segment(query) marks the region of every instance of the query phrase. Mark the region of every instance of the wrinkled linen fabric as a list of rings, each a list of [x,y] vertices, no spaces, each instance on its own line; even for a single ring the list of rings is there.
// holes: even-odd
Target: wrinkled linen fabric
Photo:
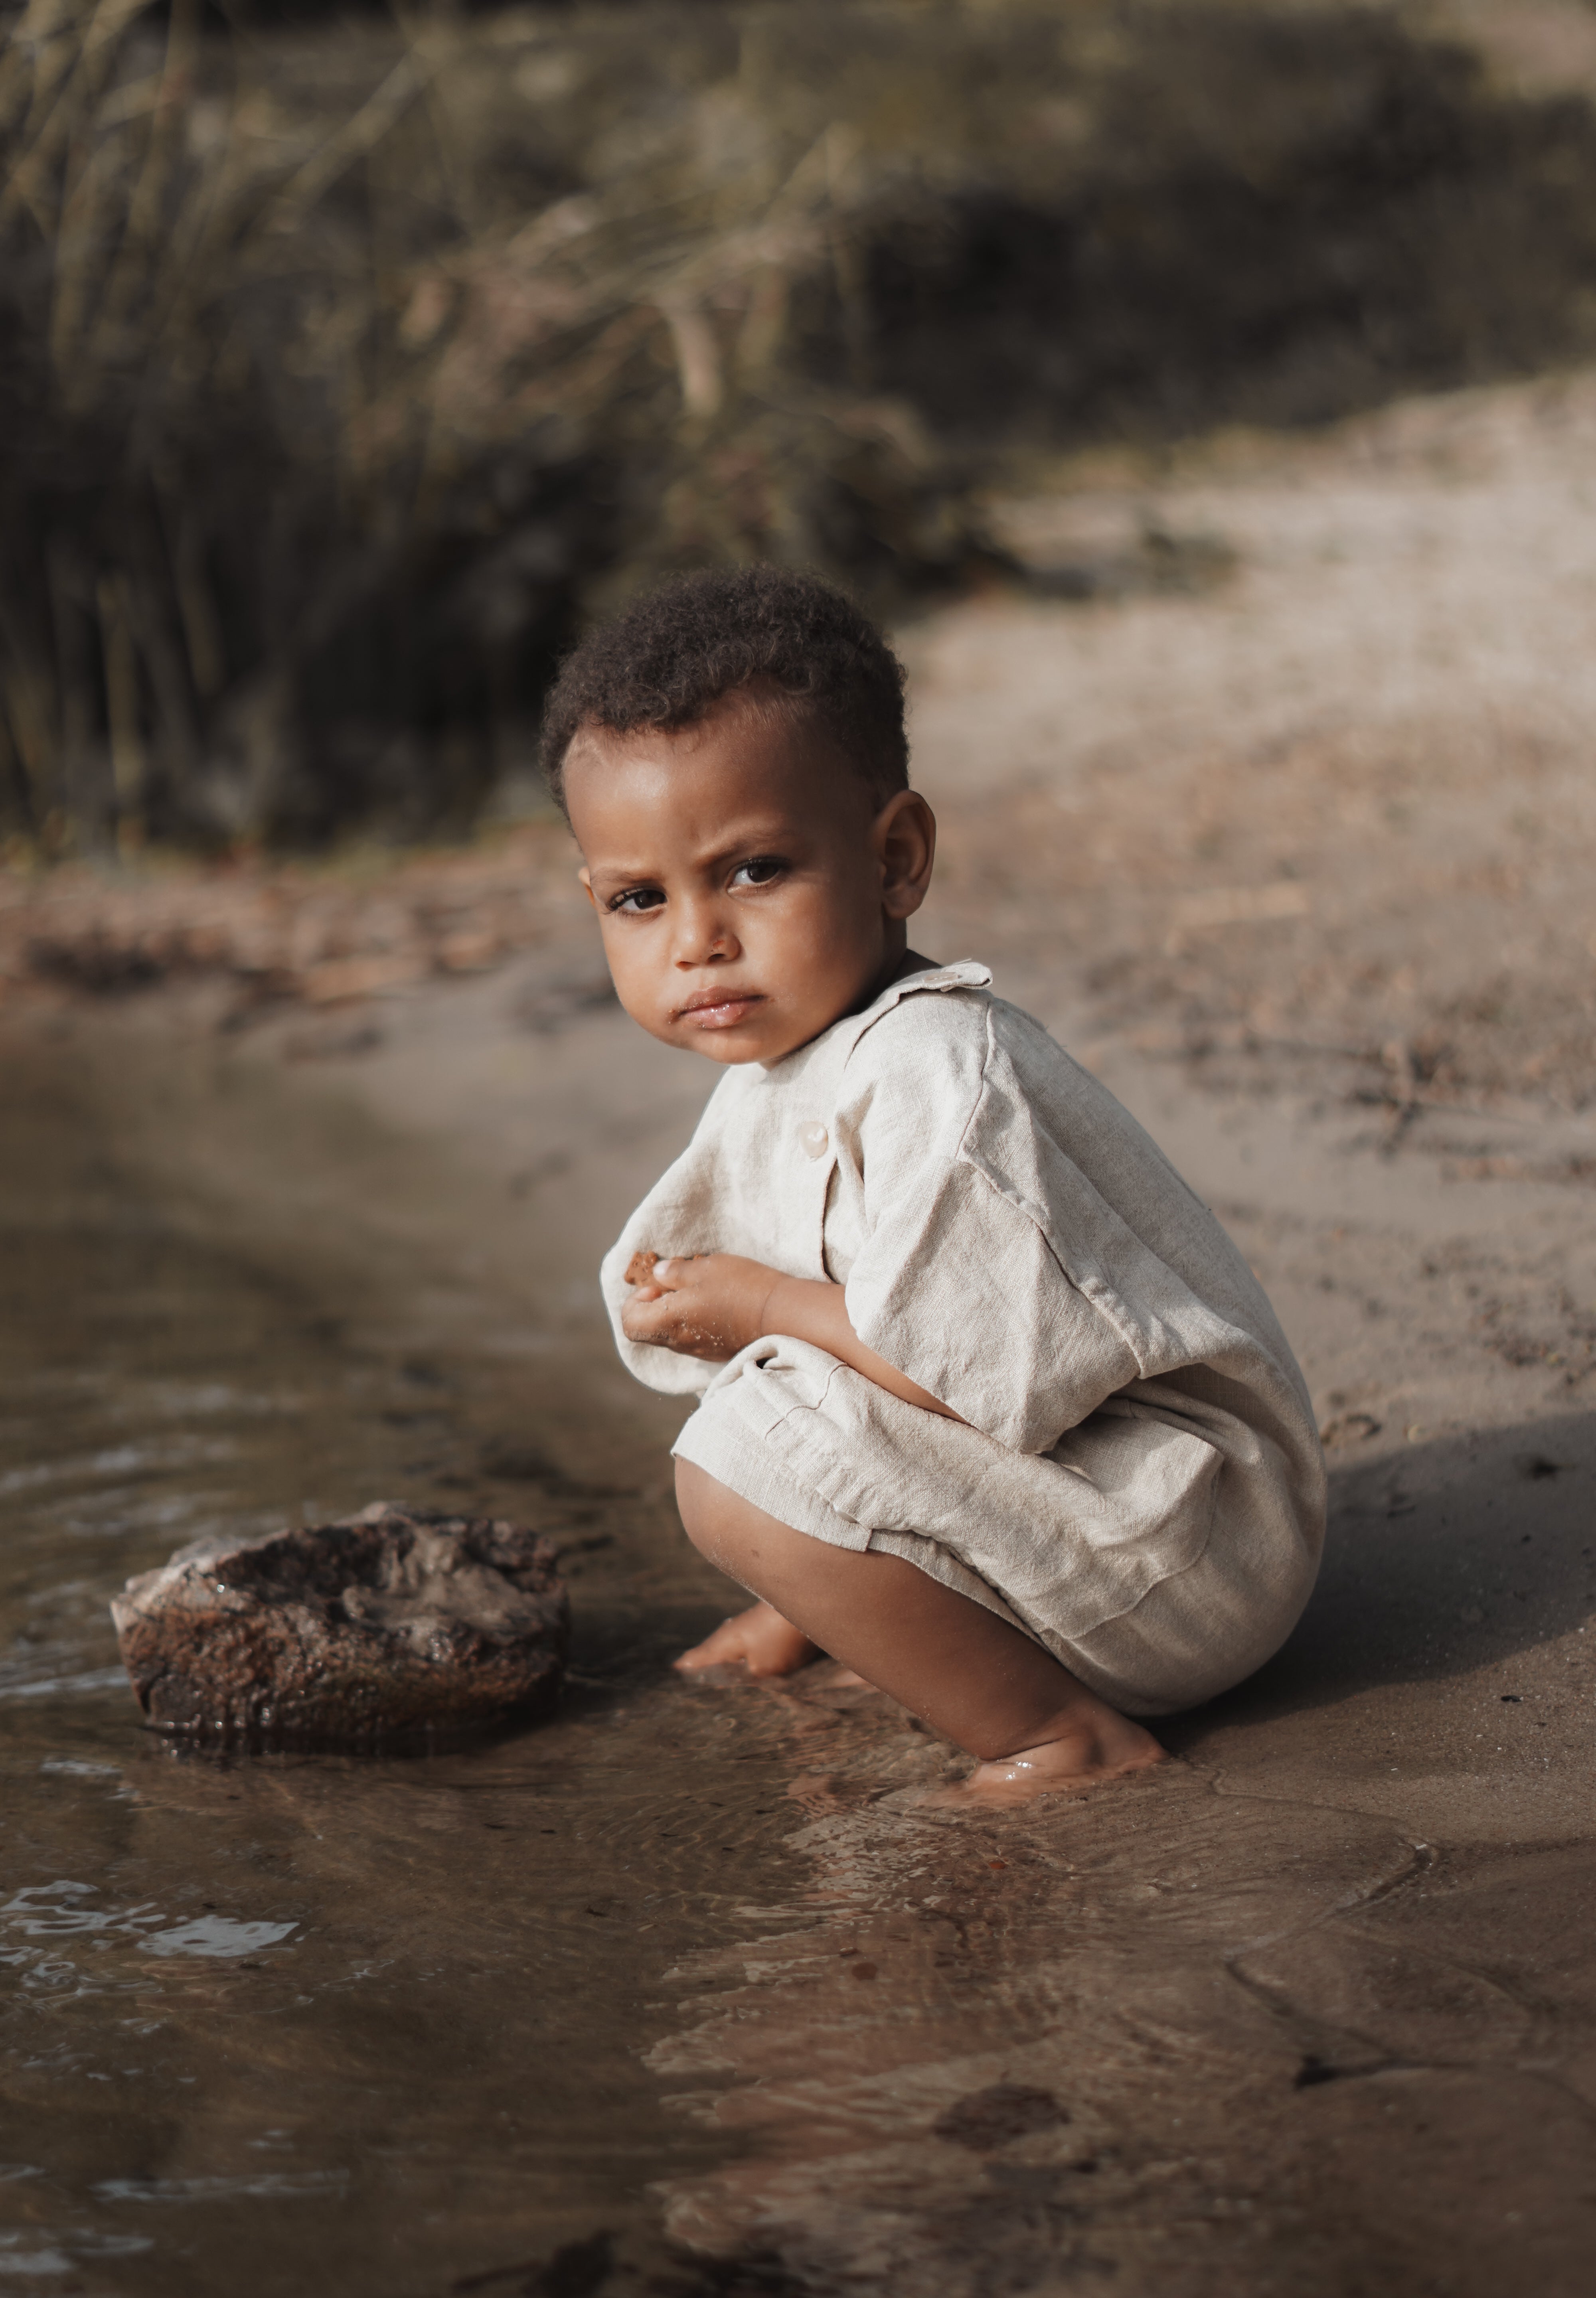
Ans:
[[[1318,1572],[1326,1510],[1324,1461],[1304,1382],[1262,1289],[1233,1243],[1130,1115],[1030,1017],[992,994],[988,969],[967,961],[910,975],[781,1062],[728,1069],[686,1150],[640,1205],[602,1266],[602,1282],[623,1360],[649,1386],[700,1400],[674,1450],[782,1523],[836,1546],[897,1554],[1022,1628],[1104,1698],[1137,1714],[1168,1713],[1212,1697],[1262,1664],[1299,1617]],[[750,1256],[794,1277],[839,1281],[860,1339],[968,1424],[905,1403],[809,1343],[766,1336],[721,1367],[629,1341],[620,1327],[631,1256],[642,1247],[667,1256],[720,1251]]]

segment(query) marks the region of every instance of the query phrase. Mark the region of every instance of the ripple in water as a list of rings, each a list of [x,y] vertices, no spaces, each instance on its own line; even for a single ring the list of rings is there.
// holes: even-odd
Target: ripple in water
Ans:
[[[718,1616],[711,1582],[684,1544],[665,1496],[657,1433],[583,1426],[581,1393],[527,1396],[523,1352],[454,1353],[368,1270],[297,1265],[278,1244],[200,1217],[180,1191],[107,1170],[108,1126],[62,1057],[37,1056],[0,1111],[0,1701],[6,1703],[0,1959],[12,1976],[0,2034],[29,2236],[0,2238],[0,2278],[180,2298],[429,2294],[595,2235],[654,2238],[650,2182],[707,2171],[725,2145],[668,2107],[642,2058],[659,2033],[665,1973],[690,1953],[746,1930],[735,1910],[779,1897],[786,1871],[780,1720],[763,1706],[676,1684],[665,1663]],[[297,1517],[308,1494],[328,1515],[380,1498],[510,1512],[550,1530],[571,1552],[577,1679],[551,1725],[429,1760],[194,1757],[141,1732],[105,1610],[120,1583],[204,1530],[257,1531]],[[602,1491],[546,1467],[585,1451],[606,1465]]]

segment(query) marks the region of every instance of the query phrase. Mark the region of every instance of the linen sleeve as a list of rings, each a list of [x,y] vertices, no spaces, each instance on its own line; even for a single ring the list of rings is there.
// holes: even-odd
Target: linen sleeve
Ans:
[[[845,1294],[853,1327],[865,1343],[976,1428],[1014,1451],[1046,1452],[1112,1393],[1148,1371],[1147,1353],[1103,1268],[1137,1244],[1053,1139],[988,1034],[985,1001],[970,1000],[957,1019],[939,999],[935,1029],[909,1013],[897,1029],[875,1029],[863,1043],[855,1079],[853,1144],[863,1178],[865,1240],[848,1273]]]
[[[722,1145],[728,1112],[740,1088],[733,1076],[723,1079],[706,1107],[688,1146],[647,1194],[601,1262],[600,1288],[621,1360],[639,1381],[659,1393],[682,1396],[700,1396],[721,1368],[662,1347],[640,1344],[627,1338],[621,1321],[633,1291],[624,1274],[635,1252],[647,1248],[662,1256],[726,1249],[727,1190]]]
[[[1141,1372],[1136,1353],[1114,1325],[1066,1274],[1038,1222],[973,1164],[958,1157],[919,1160],[881,1193],[867,1240],[848,1277],[846,1296],[850,1319],[865,1344],[981,1432],[1016,1451],[1041,1453]]]

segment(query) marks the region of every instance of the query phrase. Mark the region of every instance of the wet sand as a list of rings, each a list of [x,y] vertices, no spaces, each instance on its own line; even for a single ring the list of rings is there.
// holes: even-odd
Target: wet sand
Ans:
[[[815,1669],[778,1690],[674,1683],[665,1660],[733,1600],[674,1530],[664,1458],[674,1415],[621,1376],[599,1321],[593,1266],[624,1211],[689,1131],[712,1077],[640,1037],[601,995],[597,952],[576,903],[552,893],[536,946],[470,980],[410,984],[331,1014],[252,1011],[224,980],[106,1005],[43,988],[8,1005],[9,1055],[91,1116],[45,1123],[30,1186],[69,1134],[95,1145],[66,1195],[115,1225],[148,1189],[185,1252],[273,1273],[272,1318],[237,1325],[237,1284],[170,1289],[166,1346],[181,1357],[233,1302],[236,1395],[293,1394],[292,1441],[246,1439],[232,1405],[230,1469],[156,1457],[87,1533],[46,1513],[25,1574],[66,1688],[17,1702],[40,1873],[92,1843],[178,1926],[245,1872],[222,1915],[305,1926],[220,1991],[158,1989],[175,2079],[124,2076],[132,2112],[90,2113],[114,2021],[99,1996],[63,1996],[11,2094],[24,2135],[64,2101],[47,2231],[85,2289],[414,2290],[1157,2294],[1584,2292],[1595,2235],[1595,1798],[1592,1796],[1596,1132],[1579,1066],[1592,999],[1587,680],[1596,559],[1577,499],[1595,481],[1583,384],[1402,409],[1299,455],[1102,478],[1104,517],[1222,533],[1240,561],[1224,584],[1073,607],[975,600],[912,632],[922,775],[947,819],[948,866],[921,942],[936,955],[978,955],[1136,1110],[1245,1245],[1300,1352],[1331,1445],[1333,1527],[1322,1585],[1297,1636],[1252,1684],[1171,1726],[1166,1771],[1091,1798],[977,1819],[920,1810],[901,1793],[960,1765],[897,1709]],[[570,1709],[548,1730],[432,1766],[194,1767],[150,1748],[112,1683],[97,1608],[116,1574],[155,1561],[209,1511],[292,1507],[309,1484],[328,1512],[376,1497],[507,1506],[566,1529],[584,1651]],[[106,1360],[89,1258],[48,1283],[54,1364]],[[244,2193],[236,2182],[303,2099],[315,2105],[282,2175],[346,2184]],[[9,1435],[8,1467],[37,1447],[38,1419]],[[203,2081],[207,2114],[183,2110],[181,2072]]]

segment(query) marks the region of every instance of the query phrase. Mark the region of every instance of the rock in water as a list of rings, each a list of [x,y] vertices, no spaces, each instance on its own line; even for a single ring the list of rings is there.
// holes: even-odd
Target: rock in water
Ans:
[[[150,1726],[197,1740],[255,1746],[368,1747],[457,1732],[551,1707],[558,1692],[568,1641],[568,1603],[548,1540],[510,1522],[421,1515],[378,1503],[350,1519],[245,1542],[211,1537],[179,1550],[164,1567],[132,1579],[111,1606],[122,1655]]]

